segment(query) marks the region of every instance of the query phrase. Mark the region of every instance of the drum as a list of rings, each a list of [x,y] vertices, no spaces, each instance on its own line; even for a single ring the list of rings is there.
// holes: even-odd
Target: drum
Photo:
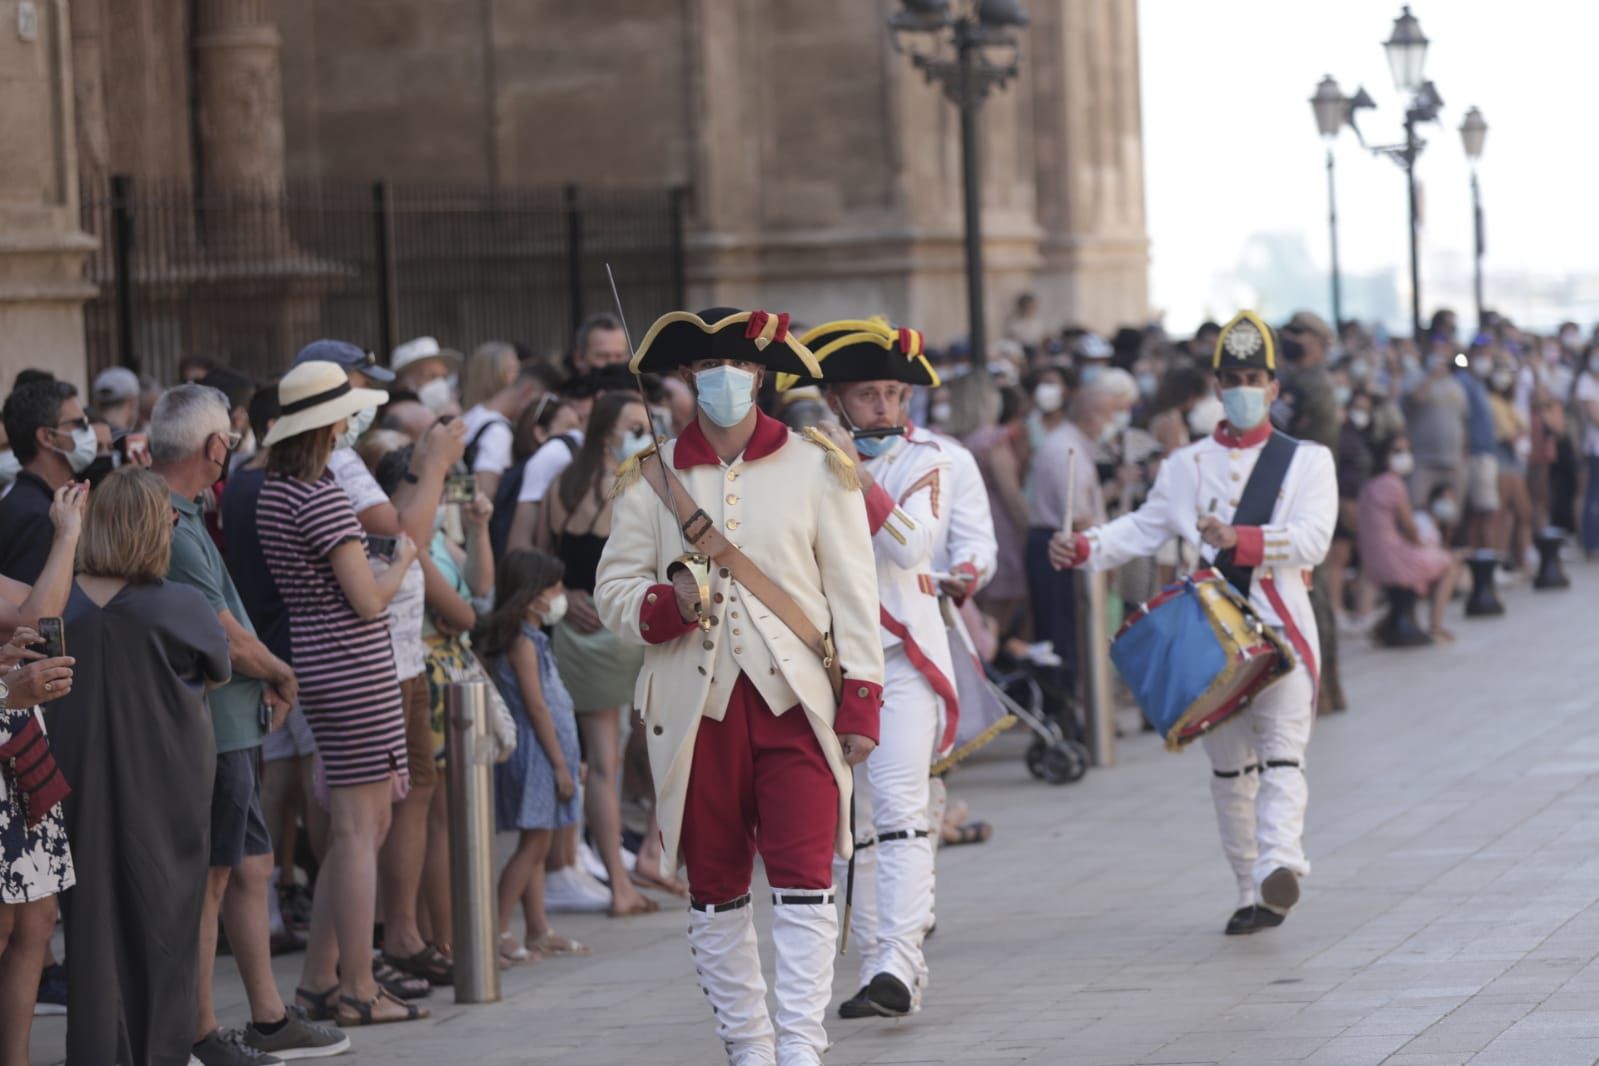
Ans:
[[[1259,693],[1293,669],[1293,655],[1286,642],[1262,622],[1248,601],[1214,570],[1202,570],[1169,587],[1129,615],[1111,645],[1111,657],[1151,726],[1165,738],[1167,750],[1176,752],[1246,707]]]

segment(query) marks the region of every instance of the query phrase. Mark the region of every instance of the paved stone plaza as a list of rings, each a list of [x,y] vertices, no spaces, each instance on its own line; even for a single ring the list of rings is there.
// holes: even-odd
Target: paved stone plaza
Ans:
[[[1315,869],[1300,907],[1282,929],[1241,940],[1220,935],[1234,893],[1216,842],[1203,755],[1168,756],[1148,734],[1123,741],[1120,764],[1061,789],[1031,781],[1021,763],[1022,736],[1004,737],[951,784],[997,831],[991,843],[939,854],[938,933],[928,946],[933,978],[923,1013],[905,1021],[831,1022],[831,1063],[1136,1064],[1303,1062],[1309,1064],[1594,1063],[1599,1055],[1599,808],[1599,658],[1593,652],[1599,570],[1576,566],[1570,592],[1509,591],[1504,619],[1454,622],[1458,645],[1402,653],[1348,648],[1344,675],[1353,710],[1321,723],[1310,749],[1312,798],[1308,845]],[[431,1021],[353,1033],[360,1062],[714,1065],[723,1059],[683,941],[685,914],[672,906],[659,915],[625,921],[564,916],[558,927],[595,947],[591,959],[558,959],[506,973],[503,1003],[463,1008],[436,994]],[[225,1021],[243,1021],[242,993],[230,963],[219,965],[219,1009]],[[59,1061],[64,1022],[41,1018],[35,1029],[35,1063]],[[841,998],[854,990],[855,957],[841,961],[836,989]],[[299,956],[278,960],[282,989],[293,989]]]

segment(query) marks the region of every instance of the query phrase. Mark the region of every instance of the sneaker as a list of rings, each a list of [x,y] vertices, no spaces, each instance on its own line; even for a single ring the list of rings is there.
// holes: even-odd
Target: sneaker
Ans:
[[[282,1060],[273,1055],[266,1054],[245,1043],[239,1030],[218,1030],[212,1032],[203,1040],[193,1045],[191,1059],[198,1059],[202,1066],[281,1066]]]
[[[284,1025],[271,1034],[262,1033],[253,1022],[246,1026],[242,1035],[245,1043],[260,1052],[267,1053],[283,1060],[329,1057],[342,1054],[351,1048],[350,1038],[336,1028],[310,1021],[304,1009],[295,1005],[289,1005]]]
[[[545,879],[545,909],[552,912],[569,913],[591,913],[607,911],[612,903],[609,890],[575,866],[570,866],[554,872],[547,872]]]
[[[577,868],[602,884],[608,883],[609,875],[602,861],[592,846],[586,841],[580,841],[577,850]]]
[[[42,972],[34,1012],[34,1016],[61,1016],[67,1014],[67,989],[65,964],[58,963],[45,967]]]

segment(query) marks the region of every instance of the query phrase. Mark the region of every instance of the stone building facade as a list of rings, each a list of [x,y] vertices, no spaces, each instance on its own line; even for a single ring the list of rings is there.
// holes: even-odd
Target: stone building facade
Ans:
[[[109,174],[279,186],[288,178],[547,184],[680,185],[688,188],[687,261],[691,303],[781,306],[808,320],[881,311],[945,340],[965,331],[958,114],[894,47],[885,23],[897,0],[322,0],[70,0],[35,0],[0,0],[0,81],[19,68],[35,80],[26,101],[0,91],[0,130],[27,108],[25,166],[0,161],[0,212],[26,187],[32,230],[0,213],[0,316],[15,313],[4,286],[15,271],[44,277],[83,252],[74,226],[75,172],[96,183]],[[1036,290],[1050,318],[1106,329],[1148,313],[1135,0],[1032,0],[1017,80],[990,98],[982,113],[985,249],[991,330],[1019,291]],[[27,3],[47,16],[54,43],[17,41],[14,16]],[[48,304],[60,312],[84,295],[69,269]],[[10,247],[30,232],[49,230],[56,252],[16,252]],[[14,366],[13,343],[0,328],[0,372]],[[71,340],[51,335],[65,360],[72,358]],[[28,63],[6,61],[20,47]]]

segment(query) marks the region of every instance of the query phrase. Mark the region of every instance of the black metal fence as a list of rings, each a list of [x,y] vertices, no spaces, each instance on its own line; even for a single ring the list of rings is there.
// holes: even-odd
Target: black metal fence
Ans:
[[[683,304],[682,191],[677,189],[497,188],[348,182],[292,184],[285,190],[206,190],[116,176],[104,188],[83,190],[83,224],[101,243],[85,269],[100,291],[84,308],[90,372],[122,363],[169,383],[184,355],[206,355],[255,377],[281,373],[300,346],[323,335],[349,340],[387,357],[394,344],[431,333],[447,346],[466,350],[489,338],[522,343],[537,353],[565,350],[581,317],[613,306],[603,266],[612,263],[634,324]]]

